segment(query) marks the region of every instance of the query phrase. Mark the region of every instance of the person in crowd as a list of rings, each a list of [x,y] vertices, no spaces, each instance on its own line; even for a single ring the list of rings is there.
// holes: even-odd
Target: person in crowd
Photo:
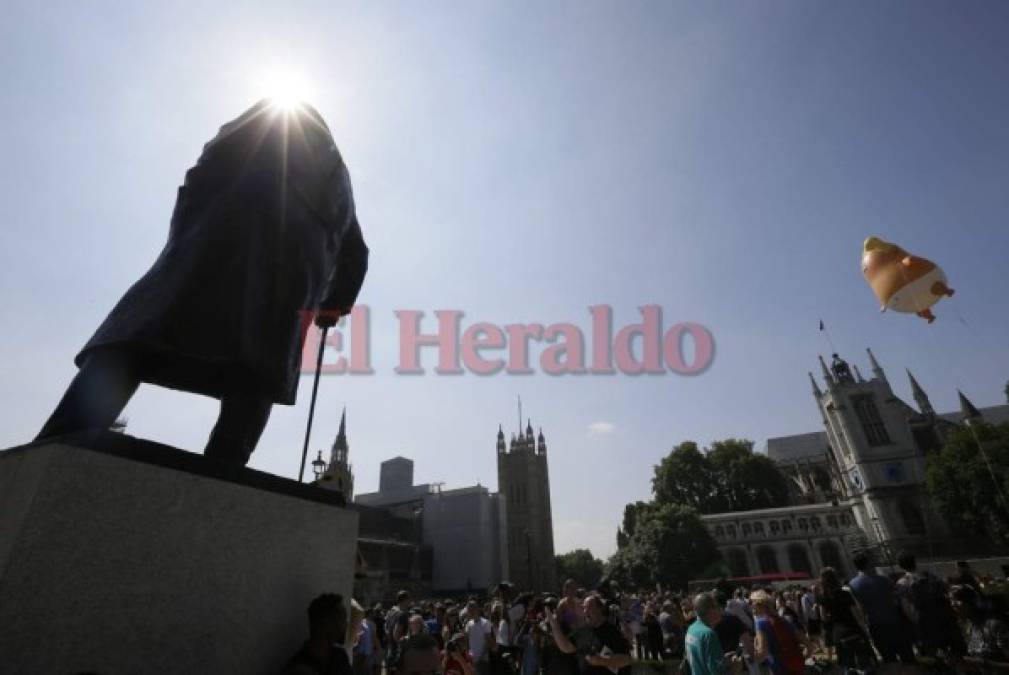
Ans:
[[[670,657],[677,657],[683,652],[684,633],[686,623],[679,602],[672,600],[665,600],[659,618],[660,626],[662,630],[664,652]]]
[[[913,626],[919,653],[930,658],[940,651],[947,657],[955,658],[964,654],[966,650],[962,636],[957,626],[957,620],[948,597],[948,589],[943,581],[926,571],[918,571],[915,555],[908,551],[900,551],[896,559],[903,573],[896,583],[898,597],[905,615]]]
[[[825,566],[820,573],[815,593],[817,605],[828,650],[832,647],[836,647],[838,665],[843,669],[868,669],[874,661],[863,614],[856,601],[849,591],[844,588],[834,568]]]
[[[541,651],[543,644],[543,633],[540,628],[544,604],[542,599],[536,599],[524,604],[527,613],[516,625],[513,643],[520,659],[520,675],[539,675],[541,664]]]
[[[448,641],[455,636],[463,631],[464,627],[460,620],[460,615],[458,607],[453,605],[446,608],[444,621],[441,632],[443,645],[447,645]]]
[[[540,623],[540,628],[543,634],[541,655],[544,675],[577,675],[579,666],[576,654],[570,654],[561,650],[553,636],[553,632],[550,621],[546,618],[552,614],[558,617],[558,621],[561,631],[570,638],[576,629],[562,620],[559,611],[559,601],[553,597],[549,597],[544,600],[543,614],[545,619]]]
[[[287,664],[283,675],[353,675],[353,669],[343,645],[347,635],[348,621],[347,611],[341,595],[327,593],[319,596],[312,601],[308,607],[309,627],[309,638]]]
[[[408,591],[402,590],[397,593],[395,604],[385,616],[384,627],[386,650],[385,662],[387,675],[394,675],[397,671],[401,655],[400,648],[402,639],[407,635],[410,601],[410,595]]]
[[[559,602],[557,608],[558,615],[561,622],[572,630],[579,628],[584,622],[584,618],[582,612],[582,601],[578,596],[578,583],[573,579],[567,579],[563,585],[563,596]]]
[[[774,675],[802,675],[805,669],[805,660],[804,647],[812,654],[812,649],[807,646],[805,638],[793,624],[777,614],[775,601],[767,591],[758,590],[750,596],[754,617],[755,636],[754,641],[754,658],[757,663],[766,664]]]
[[[629,643],[620,630],[608,620],[605,600],[598,595],[593,594],[586,597],[582,607],[586,623],[569,637],[564,631],[558,618],[549,608],[545,609],[546,618],[550,627],[553,638],[559,650],[568,654],[577,654],[580,663],[582,675],[626,675],[630,672],[631,656]]]
[[[374,623],[371,619],[372,611],[368,609],[364,614],[353,650],[352,659],[354,675],[372,675],[373,671],[375,645],[376,641]]]
[[[442,603],[438,602],[430,606],[430,612],[425,615],[425,626],[426,632],[434,637],[440,649],[443,649],[444,645],[442,629],[445,619],[445,607]]]
[[[492,604],[489,616],[489,620],[492,630],[494,639],[490,654],[491,672],[497,675],[509,675],[511,660],[511,627],[507,617],[503,603],[498,599]]]
[[[804,625],[808,639],[815,649],[819,647],[821,635],[821,624],[815,598],[815,586],[812,585],[803,589],[800,600],[800,604],[804,621]]]
[[[694,597],[693,605],[696,620],[688,627],[685,638],[685,658],[689,665],[691,675],[724,675],[728,673],[738,673],[742,671],[742,660],[734,651],[725,649],[715,629],[724,617],[720,606],[712,593],[701,593]]]
[[[654,602],[648,602],[645,606],[644,618],[645,634],[645,658],[651,660],[659,660],[663,659],[663,633],[660,623],[656,607]]]
[[[727,602],[725,606],[725,612],[731,614],[738,618],[752,633],[753,627],[753,621],[750,607],[746,599],[745,590],[741,587],[734,590],[732,596]]]
[[[426,634],[426,628],[423,616],[418,612],[414,612],[409,615],[407,625],[407,633],[403,639],[423,634]]]
[[[752,672],[757,669],[757,663],[754,659],[755,653],[754,648],[753,631],[736,616],[725,611],[724,607],[729,601],[721,591],[715,590],[714,595],[722,611],[721,618],[713,628],[719,639],[724,653],[733,653],[742,657],[745,669]]]
[[[966,646],[967,662],[981,669],[982,673],[997,668],[1001,671],[1003,666],[1009,668],[1009,626],[986,607],[982,597],[971,585],[955,586],[951,589],[952,605],[958,618],[962,621]]]
[[[445,644],[444,656],[442,664],[444,675],[476,675],[475,667],[469,652],[467,639],[465,634],[460,632],[449,636]]]
[[[909,627],[898,605],[894,584],[888,577],[878,574],[865,553],[858,553],[851,559],[859,573],[849,582],[849,588],[862,607],[872,642],[884,663],[893,663],[916,664]]]
[[[483,618],[480,604],[475,600],[471,600],[467,603],[466,610],[467,620],[465,628],[470,653],[477,675],[491,675],[490,659],[495,643],[494,631],[491,622]]]
[[[440,651],[434,638],[425,631],[423,625],[423,617],[419,614],[415,614],[410,620],[410,633],[402,642],[401,648],[400,671],[403,675],[431,675],[439,671],[442,664]]]

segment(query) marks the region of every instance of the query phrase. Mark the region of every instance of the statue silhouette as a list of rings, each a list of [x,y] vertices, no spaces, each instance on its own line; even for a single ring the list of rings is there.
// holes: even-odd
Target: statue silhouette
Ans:
[[[167,243],[149,271],[126,293],[74,360],[80,370],[36,440],[87,430],[109,429],[142,381],[221,399],[220,414],[205,449],[205,456],[244,466],[257,444],[274,403],[295,404],[304,335],[313,316],[319,325],[333,325],[355,302],[367,270],[368,252],[356,216],[348,171],[322,117],[308,105],[285,111],[264,100],[222,127],[187,174],[178,194]]]

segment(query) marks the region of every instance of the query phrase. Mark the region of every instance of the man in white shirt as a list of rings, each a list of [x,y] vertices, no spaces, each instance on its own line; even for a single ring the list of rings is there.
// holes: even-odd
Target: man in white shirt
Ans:
[[[476,601],[471,600],[467,605],[466,611],[468,619],[465,629],[469,644],[470,654],[475,665],[477,675],[490,675],[490,652],[495,638],[491,623],[481,615],[481,608]]]

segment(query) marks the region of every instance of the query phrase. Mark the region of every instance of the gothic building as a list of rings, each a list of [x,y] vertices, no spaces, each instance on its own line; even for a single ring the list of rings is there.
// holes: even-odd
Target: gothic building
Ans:
[[[708,515],[703,517],[734,577],[789,572],[807,574],[826,564],[851,574],[850,556],[857,551],[868,551],[879,564],[889,564],[900,549],[911,549],[923,559],[947,558],[977,551],[952,533],[931,505],[924,487],[926,455],[941,447],[949,431],[962,423],[960,412],[937,414],[914,375],[907,373],[916,408],[901,400],[893,391],[887,376],[871,351],[867,350],[872,375],[868,379],[835,353],[829,367],[821,356],[822,384],[810,373],[813,394],[825,431],[768,439],[767,454],[790,481],[793,505],[777,509]],[[981,409],[980,414],[990,423],[1009,421],[1009,404]]]
[[[546,442],[541,429],[535,438],[531,422],[527,422],[526,432],[513,435],[507,447],[504,433],[500,426],[497,436],[498,491],[506,503],[508,567],[511,581],[519,588],[541,590],[556,589],[552,519]]]
[[[330,449],[330,460],[324,464],[320,450],[317,459],[313,462],[313,466],[325,467],[318,478],[318,484],[322,487],[338,491],[342,493],[347,503],[353,502],[354,493],[354,480],[351,466],[349,462],[349,448],[346,435],[346,409],[343,409],[338,433]]]

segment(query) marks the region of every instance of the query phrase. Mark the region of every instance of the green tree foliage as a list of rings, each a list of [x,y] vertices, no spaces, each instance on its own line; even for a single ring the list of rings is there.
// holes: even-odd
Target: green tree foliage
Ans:
[[[720,559],[720,555],[714,542],[695,509],[684,505],[665,504],[637,510],[633,531],[626,544],[609,560],[609,575],[626,587],[647,588],[659,583],[665,586],[683,588],[691,577]]]
[[[958,428],[949,434],[943,447],[928,457],[926,468],[927,488],[934,504],[947,521],[954,532],[971,533],[971,537],[980,540],[984,538],[1002,547],[1009,546],[1009,517],[1003,497],[1009,497],[1009,423],[996,426],[984,424],[976,426],[976,431],[988,457],[991,473],[969,428]]]
[[[604,574],[604,565],[603,561],[595,558],[588,549],[577,549],[564,554],[555,556],[555,561],[558,579],[562,582],[568,579],[573,579],[583,587],[588,588],[596,586]]]
[[[617,533],[617,542],[618,548],[623,548],[629,541],[635,531],[637,522],[652,505],[646,502],[639,501],[625,505],[624,514],[622,524]]]
[[[679,444],[656,466],[652,485],[655,502],[661,504],[679,504],[693,507],[702,514],[778,507],[788,505],[789,491],[787,480],[768,457],[753,452],[753,441],[741,439],[728,439],[714,442],[708,452],[702,452],[694,442],[689,441]]]

